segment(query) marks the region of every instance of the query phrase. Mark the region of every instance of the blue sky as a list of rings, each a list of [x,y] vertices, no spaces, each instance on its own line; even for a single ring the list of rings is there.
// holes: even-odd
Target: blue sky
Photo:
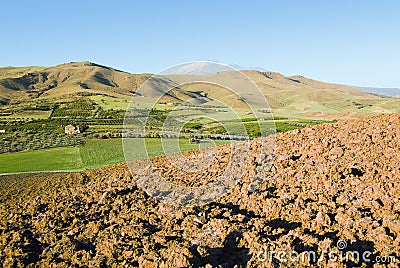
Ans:
[[[400,1],[317,1],[140,1],[55,1],[3,1],[0,19],[2,36],[0,46],[0,66],[54,65],[66,62],[88,60],[134,73],[149,72],[156,73],[170,66],[184,62],[200,60],[212,60],[245,66],[258,66],[287,75],[298,74],[325,81],[364,86],[400,87]]]

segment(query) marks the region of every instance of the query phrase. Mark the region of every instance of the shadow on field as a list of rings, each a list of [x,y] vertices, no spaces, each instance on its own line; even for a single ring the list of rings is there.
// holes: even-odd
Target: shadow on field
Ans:
[[[192,267],[203,267],[207,264],[211,264],[213,268],[214,267],[221,267],[228,268],[233,267],[237,265],[241,267],[247,267],[247,262],[251,259],[251,255],[248,248],[238,248],[238,241],[242,236],[241,232],[237,231],[232,231],[234,232],[229,233],[224,242],[224,246],[219,248],[214,248],[206,247],[207,255],[202,257],[197,250],[198,246],[194,245],[189,249],[194,257],[189,260]]]

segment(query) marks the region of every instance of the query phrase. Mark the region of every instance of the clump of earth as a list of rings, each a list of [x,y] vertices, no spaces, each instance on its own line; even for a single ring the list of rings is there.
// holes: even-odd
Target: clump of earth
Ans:
[[[2,176],[0,180],[0,261],[4,267],[230,267],[276,267],[299,266],[334,267],[372,266],[372,262],[361,259],[364,253],[371,261],[378,257],[390,257],[400,261],[400,113],[315,126],[276,135],[276,150],[273,158],[259,157],[259,150],[262,138],[250,141],[250,156],[243,165],[243,178],[226,194],[209,203],[198,206],[180,207],[160,201],[146,193],[136,182],[138,177],[130,172],[126,163],[83,172],[26,174]],[[173,167],[165,156],[152,158],[155,168],[172,183],[188,187],[203,185],[221,175],[227,164],[229,145],[217,148],[218,161],[214,161],[207,171],[186,177]],[[332,251],[342,253],[357,251],[361,258],[335,259],[325,257],[316,260],[302,257],[306,252],[314,252],[319,256]],[[249,189],[249,178],[259,176],[263,180],[257,189]],[[396,267],[392,261],[376,265]],[[257,168],[268,164],[268,168],[256,173]],[[186,153],[196,158],[199,152]],[[285,252],[286,256],[276,256],[277,252]],[[300,255],[295,255],[287,256],[294,251]]]

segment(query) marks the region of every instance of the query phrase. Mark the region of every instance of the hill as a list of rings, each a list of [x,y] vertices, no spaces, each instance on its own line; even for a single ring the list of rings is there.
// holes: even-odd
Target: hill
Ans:
[[[169,93],[164,95],[160,101],[167,103],[181,103],[187,100],[195,100],[195,105],[214,105],[222,100],[226,105],[241,108],[247,107],[236,95],[217,86],[198,84],[181,85],[187,81],[193,80],[193,75],[188,75],[191,65],[178,71],[186,75],[158,75],[152,78],[145,91],[140,94],[135,94],[143,83],[153,75],[149,74],[132,74],[89,62],[74,62],[51,67],[6,67],[0,68],[0,105],[12,107],[20,102],[27,103],[32,100],[51,102],[67,97],[75,96],[79,94],[105,94],[127,102],[133,95],[133,102],[142,103],[154,103],[154,97],[159,95],[162,90],[173,88]],[[366,93],[354,87],[326,83],[299,76],[286,77],[278,73],[253,71],[241,71],[247,76],[254,81],[268,101],[274,115],[307,118],[314,118],[333,119],[363,117],[381,113],[391,113],[400,110],[400,100],[388,98]],[[221,72],[204,75],[196,75],[195,77],[205,81],[212,79],[222,81],[232,80],[232,72],[221,69]],[[236,84],[244,83],[243,76],[235,80]],[[244,93],[247,88],[242,88]],[[208,98],[204,97],[206,92]]]
[[[133,75],[109,67],[103,66],[89,62],[73,62],[71,63],[63,64],[52,67],[35,69],[29,68],[0,68],[0,92],[3,97],[7,97],[12,100],[16,99],[37,98],[50,98],[65,95],[71,93],[83,92],[90,89],[96,92],[108,92],[112,94],[123,94],[128,95],[129,91],[134,91],[151,75]]]
[[[34,264],[40,266],[96,266],[173,267],[257,267],[265,265],[269,267],[297,266],[308,267],[338,267],[369,266],[380,257],[381,263],[396,268],[395,260],[399,258],[400,220],[399,181],[400,113],[315,126],[276,135],[277,147],[271,166],[268,159],[257,155],[262,138],[251,141],[249,162],[241,165],[246,171],[241,181],[228,193],[209,204],[198,207],[176,208],[172,205],[161,202],[150,196],[137,185],[138,175],[131,175],[124,164],[84,172],[12,175],[0,177],[0,251],[0,261],[6,267],[23,267]],[[207,183],[216,179],[228,158],[220,158],[204,176],[177,176],[176,169],[165,156],[152,158],[157,171],[173,179],[176,184],[190,187],[197,183]],[[249,181],[256,168],[265,166],[269,169],[256,175],[264,181],[258,189],[249,191]],[[344,253],[358,251],[359,258],[340,258],[333,260],[326,255],[329,250],[339,255],[339,250]],[[268,254],[282,252],[289,254],[294,251],[301,257],[292,263],[275,255],[270,259]],[[229,153],[227,145],[218,148],[222,154]],[[308,252],[314,252],[316,257],[304,256]],[[199,152],[191,152],[195,158]],[[361,256],[367,256],[368,262]]]

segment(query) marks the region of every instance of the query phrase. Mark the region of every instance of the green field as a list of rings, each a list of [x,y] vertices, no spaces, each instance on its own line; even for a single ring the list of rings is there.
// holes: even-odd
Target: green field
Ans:
[[[129,97],[121,98],[122,97],[118,98],[109,96],[98,95],[94,95],[96,96],[91,96],[90,99],[92,100],[105,110],[112,109],[117,109],[126,110],[129,104]]]
[[[121,139],[109,139],[105,140],[91,140],[81,147],[69,147],[14,153],[0,154],[0,174],[27,172],[50,171],[75,171],[89,169],[123,162],[125,161]],[[162,155],[163,151],[160,139],[146,139],[146,147],[148,150],[149,156]],[[190,150],[199,149],[199,144],[190,144],[188,140],[179,139],[179,145],[181,150]],[[131,160],[145,158],[148,156],[145,151],[139,150],[131,154]],[[177,151],[172,145],[178,141],[177,139],[164,139],[168,152]],[[130,139],[128,144],[134,148],[140,148],[140,144],[144,144],[142,139]],[[219,140],[214,143],[218,145],[224,144],[230,141]],[[214,145],[211,141],[200,145],[201,147]]]
[[[0,174],[7,173],[14,173],[36,171],[80,170],[83,168],[79,147],[68,147],[66,148],[58,148],[24,152],[14,153],[0,154]]]
[[[15,113],[9,116],[5,116],[2,118],[11,119],[21,118],[26,119],[44,119],[49,118],[50,114],[50,111],[24,111],[16,113]]]

